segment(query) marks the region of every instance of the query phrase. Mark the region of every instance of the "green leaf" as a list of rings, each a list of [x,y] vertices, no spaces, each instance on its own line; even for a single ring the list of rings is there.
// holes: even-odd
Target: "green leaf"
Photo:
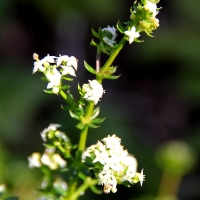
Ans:
[[[100,111],[100,109],[101,108],[97,107],[93,110],[92,117],[90,118],[91,120],[95,118],[99,115]]]
[[[94,68],[93,68],[88,64],[86,63],[88,62],[84,61],[84,65],[85,67],[90,73],[95,74],[96,74],[96,72]]]
[[[103,77],[106,79],[110,79],[113,80],[118,79],[121,75],[117,76],[107,76]]]
[[[61,107],[63,110],[67,110],[71,109],[71,106],[65,106],[61,105]]]
[[[85,128],[85,124],[79,123],[75,126],[77,129],[83,130]]]
[[[99,38],[99,36],[97,32],[92,28],[92,31],[91,29],[93,36],[95,36],[97,38]]]
[[[124,31],[126,31],[125,27],[123,25],[120,21],[118,21],[116,26],[118,30],[122,33],[124,33]]]
[[[96,188],[96,186],[92,185],[94,186],[90,186],[90,189],[96,194],[102,194],[104,192],[101,190]]]
[[[70,88],[70,86],[68,85],[63,85],[61,88],[61,90],[65,90]]]
[[[130,187],[130,183],[128,181],[124,181],[123,184],[124,185],[127,187]]]
[[[79,108],[77,108],[74,110],[76,115],[81,116],[85,115],[84,114],[84,110],[81,104],[80,103]]]
[[[87,124],[89,128],[98,128],[100,126],[97,126],[91,123],[89,123]]]
[[[44,90],[44,92],[50,94],[55,94],[50,90]]]
[[[79,120],[79,117],[74,113],[70,110],[69,109],[69,113],[72,118]]]
[[[90,43],[90,45],[97,47],[98,47],[98,44],[94,42],[94,41],[93,39]]]
[[[90,121],[95,124],[99,124],[103,122],[105,119],[106,118],[96,118]]]
[[[73,79],[68,77],[64,77],[64,75],[62,78],[68,81],[73,81]]]
[[[75,101],[73,96],[68,90],[67,95],[67,100],[69,104],[74,105],[75,103]]]
[[[112,66],[109,68],[109,70],[111,73],[112,74],[116,72],[117,68],[117,65],[116,67]]]
[[[41,79],[44,81],[48,81],[49,80],[45,77],[47,76],[43,76]]]

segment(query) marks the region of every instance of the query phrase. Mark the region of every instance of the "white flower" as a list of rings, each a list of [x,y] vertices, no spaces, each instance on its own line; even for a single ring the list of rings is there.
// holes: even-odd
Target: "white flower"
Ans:
[[[132,30],[128,30],[124,32],[126,36],[127,35],[129,38],[129,44],[131,44],[134,40],[134,39],[139,37],[140,36],[139,32],[136,32],[136,28],[134,26],[130,29]]]
[[[65,70],[62,71],[62,75],[66,75],[69,74],[72,76],[76,76],[75,71],[73,67],[63,66],[61,64],[61,67]]]
[[[33,153],[32,154],[32,155],[28,157],[29,165],[30,168],[38,167],[42,166],[41,165],[40,159],[41,157],[40,153],[35,152]]]
[[[57,67],[61,65],[63,61],[64,62],[67,62],[69,60],[69,56],[65,55],[58,57],[57,62],[56,63]]]
[[[157,5],[147,0],[145,6],[144,4],[144,9],[149,11],[152,12],[154,17],[158,14],[158,11],[155,9],[157,9]]]
[[[68,140],[68,139],[65,133],[60,131],[56,131],[55,134],[55,136],[58,138],[62,138],[66,143]]]
[[[41,158],[41,160],[42,164],[47,165],[51,170],[55,170],[59,168],[59,167],[62,168],[66,167],[67,163],[59,154],[53,152],[55,152],[55,149],[51,150],[53,149],[49,149],[47,148]]]
[[[84,84],[83,87],[82,87],[85,92],[86,92],[84,96],[82,97],[90,101],[94,101],[95,104],[97,104],[99,100],[102,96],[105,91],[103,89],[102,85],[97,82],[99,81],[95,80],[89,80],[89,84]]]
[[[48,132],[52,130],[52,131],[56,131],[58,127],[62,126],[59,124],[51,124],[41,132],[41,136],[44,141],[47,141],[48,133]]]
[[[60,190],[61,187],[63,191],[64,189],[65,191],[69,188],[68,187],[67,183],[60,178],[57,178],[53,183],[53,187],[56,189]]]
[[[62,55],[64,56],[60,56],[57,60],[57,66],[61,66],[63,68],[62,75],[71,74],[69,75],[76,76],[75,73],[75,69],[76,71],[78,66],[77,59],[73,56],[70,57],[66,55]]]
[[[59,86],[61,81],[61,75],[59,71],[55,68],[50,69],[48,68],[47,72],[45,74],[48,80],[50,81],[47,86],[47,89],[52,88],[52,92],[55,94],[58,94],[59,90]]]
[[[43,66],[45,63],[55,63],[55,61],[56,57],[54,56],[50,56],[48,55],[46,56],[41,60],[34,62],[34,64],[33,73],[37,72],[39,70],[43,72],[47,69]]]
[[[117,42],[115,42],[116,35],[117,37],[116,30],[113,25],[113,27],[108,26],[107,28],[103,28],[102,31],[102,32],[106,32],[106,31],[111,33],[112,37],[113,38],[108,38],[107,36],[103,37],[103,41],[110,46],[113,47],[113,44]]]
[[[135,157],[129,155],[129,156],[124,157],[121,162],[122,166],[123,164],[123,169],[128,167],[128,168],[125,175],[123,176],[121,181],[130,181],[128,182],[132,183],[132,180],[136,174],[137,168],[137,159],[136,161]]]
[[[90,157],[92,161],[91,165],[93,163],[97,163],[98,161],[98,164],[95,164],[95,175],[98,181],[98,184],[104,186],[104,193],[109,193],[111,190],[113,193],[117,191],[117,183],[122,183],[126,181],[127,181],[131,184],[136,183],[140,181],[141,185],[142,185],[144,179],[143,170],[139,173],[135,172],[137,171],[137,161],[135,157],[130,155],[128,155],[128,151],[123,149],[123,147],[121,144],[121,139],[116,136],[117,135],[112,135],[102,139],[102,143],[98,141],[98,143],[87,148],[83,156],[83,161],[84,163],[86,157]],[[99,163],[100,165],[101,164],[99,168],[98,169]]]
[[[78,64],[77,60],[74,56],[70,56],[72,57],[69,57],[69,59],[67,63],[67,66],[73,66],[75,69],[76,71],[78,67]]]
[[[110,192],[111,190],[114,194],[117,190],[116,185],[117,187],[117,181],[111,170],[102,170],[98,175],[98,184],[100,185],[104,185],[104,193],[106,193],[106,194]]]

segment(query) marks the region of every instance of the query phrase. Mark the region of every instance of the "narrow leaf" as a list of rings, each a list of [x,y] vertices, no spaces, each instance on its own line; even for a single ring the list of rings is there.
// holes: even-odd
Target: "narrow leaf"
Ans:
[[[64,75],[62,78],[68,81],[73,81],[73,79],[68,77],[64,77]]]
[[[119,21],[118,21],[116,26],[118,30],[122,33],[124,33],[125,29],[126,30],[122,23]]]
[[[90,188],[92,191],[93,192],[96,194],[102,194],[104,192],[102,190],[98,189],[93,185],[94,186],[90,186]]]
[[[99,36],[97,32],[92,28],[92,31],[91,29],[93,36],[95,36],[97,38],[99,38]]]
[[[105,119],[106,118],[96,118],[90,121],[95,124],[99,124],[103,122]]]
[[[94,42],[94,41],[93,39],[90,43],[90,45],[97,47],[98,47],[98,44]]]
[[[70,110],[69,109],[69,113],[72,118],[79,120],[79,117],[74,113]]]
[[[44,90],[44,92],[49,94],[53,94],[54,93],[50,90]]]
[[[100,126],[97,126],[91,123],[89,123],[87,124],[89,128],[98,128]]]
[[[118,79],[121,75],[117,76],[107,76],[103,77],[106,79],[110,79],[113,80]]]
[[[91,120],[95,118],[99,115],[100,111],[100,109],[101,108],[97,107],[93,110],[92,117],[90,118]]]
[[[90,73],[95,74],[96,74],[96,73],[95,69],[90,66],[86,61],[84,61],[84,65],[85,67]]]
[[[79,123],[75,126],[77,129],[83,130],[85,126],[85,124]]]
[[[68,85],[63,85],[61,88],[61,90],[65,90],[70,88],[70,86]]]

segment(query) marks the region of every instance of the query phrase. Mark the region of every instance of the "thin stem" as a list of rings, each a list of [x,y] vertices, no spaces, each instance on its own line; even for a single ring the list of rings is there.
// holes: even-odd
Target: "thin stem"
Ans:
[[[86,141],[87,139],[88,127],[89,126],[85,125],[84,129],[81,131],[80,136],[78,148],[76,160],[79,162],[81,161],[82,152],[85,150]],[[87,107],[86,110],[85,116],[84,117],[84,121],[85,123],[89,122],[90,119],[94,108],[94,103],[92,102],[90,102]]]
[[[165,171],[164,171],[162,177],[159,190],[158,192],[157,199],[161,199],[167,196],[175,196],[173,197],[177,196],[178,191],[180,184],[181,180],[181,176],[175,175],[171,175],[169,172]]]
[[[101,51],[98,47],[97,49],[96,60],[96,72],[99,72],[100,68],[100,59]]]
[[[120,51],[123,47],[124,45],[127,41],[127,39],[126,41],[124,36],[119,43],[117,47],[110,56],[107,61],[101,69],[100,72],[102,74],[109,69],[109,68],[115,59],[117,55],[118,55]]]
[[[81,165],[82,154],[85,149],[86,142],[87,138],[88,130],[88,126],[86,125],[83,130],[81,130],[79,142],[78,149],[76,153],[76,162],[79,168],[80,163]],[[70,181],[68,193],[69,194],[69,198],[70,200],[72,199],[76,200],[73,198],[72,197],[74,193],[75,193],[78,182],[78,175],[75,177]],[[84,118],[85,122],[89,121],[91,117],[94,107],[94,103],[92,102],[90,102],[87,107],[86,110],[86,112]]]
[[[67,200],[75,200],[86,191],[87,188],[93,185],[97,184],[97,180],[94,180],[89,177],[87,179],[86,177],[84,184],[82,185],[77,189],[75,193],[74,192],[70,199]]]

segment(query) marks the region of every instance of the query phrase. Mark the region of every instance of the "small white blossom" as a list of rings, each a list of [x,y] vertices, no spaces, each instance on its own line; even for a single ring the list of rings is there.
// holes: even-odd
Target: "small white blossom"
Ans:
[[[59,124],[51,124],[41,132],[41,136],[44,142],[45,141],[46,143],[47,140],[49,130],[50,131],[56,131],[58,127],[62,126]]]
[[[115,39],[117,35],[116,32],[116,30],[113,25],[113,27],[108,26],[107,28],[103,28],[102,31],[103,32],[107,31],[111,33],[112,37],[113,38],[108,38],[107,36],[103,37],[103,41],[110,46],[113,47],[114,43],[116,43]]]
[[[41,154],[39,153],[36,152],[32,153],[32,155],[28,157],[29,165],[30,168],[39,167],[41,166],[41,160],[40,162]]]
[[[55,134],[55,136],[58,138],[62,138],[66,143],[68,140],[68,139],[65,133],[60,131],[56,131]]]
[[[55,170],[59,168],[59,167],[62,168],[66,167],[67,163],[59,154],[55,153],[54,154],[55,149],[51,149],[47,148],[41,158],[42,165],[43,164],[47,166],[52,170]]]
[[[145,6],[144,4],[144,9],[149,11],[152,12],[154,17],[158,14],[157,7],[157,5],[156,4],[151,2],[147,0]]]
[[[99,100],[102,96],[105,91],[103,89],[102,85],[97,82],[99,81],[95,80],[89,80],[89,84],[84,84],[83,87],[82,87],[85,92],[86,92],[84,96],[82,97],[90,101],[94,101],[95,104],[97,104]]]
[[[68,187],[67,183],[60,178],[57,178],[53,183],[53,187],[56,189],[60,190],[60,187],[61,189],[66,191],[68,188]]]
[[[66,75],[69,74],[73,76],[76,76],[75,71],[75,69],[76,71],[78,66],[77,59],[73,56],[70,57],[66,55],[62,55],[64,56],[60,56],[57,60],[57,66],[61,66],[63,68],[62,75]]]
[[[141,185],[142,185],[144,178],[143,171],[142,169],[141,173],[137,173],[137,161],[135,157],[131,155],[128,155],[128,151],[124,149],[122,145],[121,144],[121,139],[116,136],[117,135],[112,135],[102,139],[102,142],[97,141],[99,142],[97,144],[93,145],[86,149],[86,150],[83,154],[83,162],[85,161],[86,157],[87,157],[91,158],[91,162],[94,164],[95,168],[95,175],[98,181],[98,184],[104,186],[104,193],[115,192],[117,191],[117,183],[129,182],[131,184],[136,183],[140,181]],[[101,165],[98,170],[99,163]]]
[[[45,74],[48,80],[50,81],[47,86],[47,89],[52,88],[52,92],[55,94],[57,94],[59,92],[59,88],[61,80],[61,75],[59,71],[55,68],[50,69],[48,68],[47,72]]]
[[[55,61],[56,57],[54,56],[50,56],[48,55],[46,56],[41,60],[34,62],[34,64],[33,73],[37,72],[39,70],[43,72],[46,70],[44,66],[42,66],[46,63],[55,63]]]
[[[74,56],[70,56],[72,57],[69,57],[69,59],[67,63],[67,66],[73,66],[75,69],[76,71],[78,67],[78,64],[77,60]]]
[[[139,32],[137,32],[135,27],[134,26],[130,29],[132,30],[128,30],[124,32],[126,36],[127,35],[129,38],[129,44],[131,44],[134,40],[134,39],[139,37],[140,36]]]

